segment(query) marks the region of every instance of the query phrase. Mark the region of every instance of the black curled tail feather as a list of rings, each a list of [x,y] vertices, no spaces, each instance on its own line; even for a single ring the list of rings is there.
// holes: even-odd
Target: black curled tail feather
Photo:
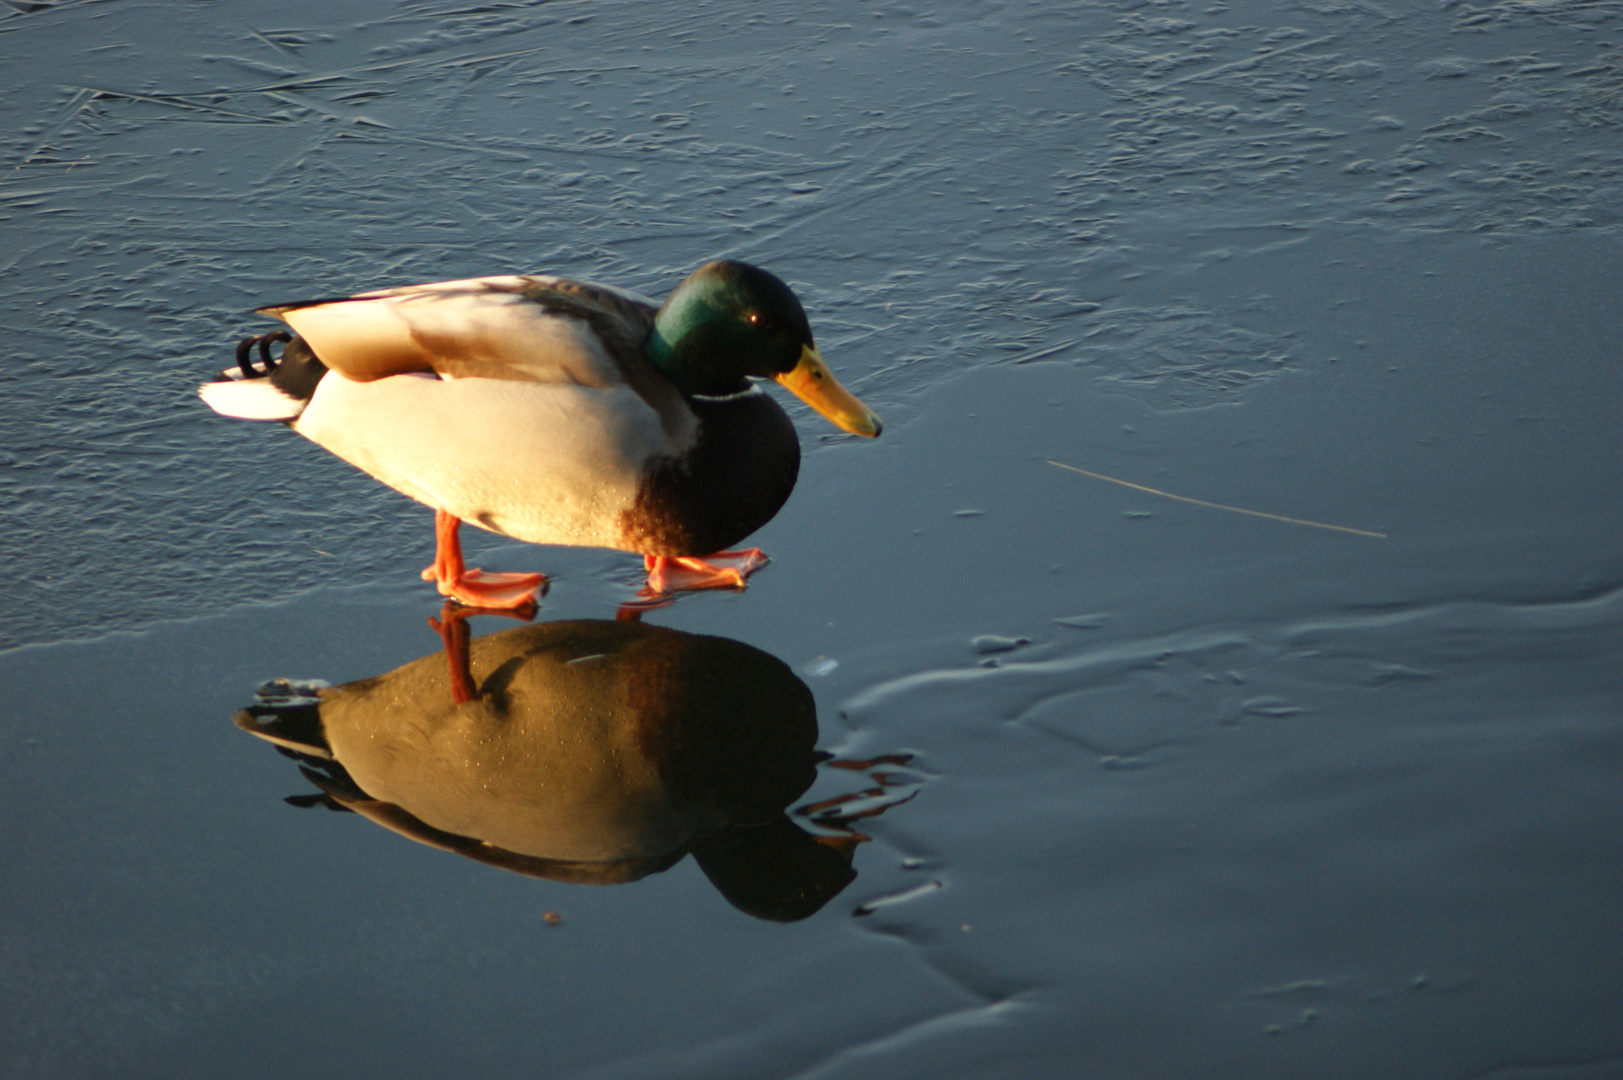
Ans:
[[[278,330],[261,335],[248,337],[239,342],[236,351],[236,360],[243,379],[250,379],[269,375],[276,369],[277,361],[270,353],[272,343],[284,343],[292,341],[292,336],[285,331]],[[260,362],[256,368],[252,362],[251,352],[257,344]]]
[[[276,331],[244,339],[237,345],[236,356],[241,378],[248,379],[268,377],[273,385],[292,398],[306,401],[314,394],[315,388],[328,369],[305,340],[284,330]],[[279,358],[272,355],[271,348],[276,342],[285,345]],[[256,367],[250,355],[256,345],[259,361]]]
[[[225,415],[248,419],[292,421],[300,415],[328,370],[305,340],[283,330],[242,339],[236,347],[236,366],[225,370],[215,380],[200,387],[200,394],[211,407]],[[273,354],[272,347],[275,343],[283,346],[280,356]]]

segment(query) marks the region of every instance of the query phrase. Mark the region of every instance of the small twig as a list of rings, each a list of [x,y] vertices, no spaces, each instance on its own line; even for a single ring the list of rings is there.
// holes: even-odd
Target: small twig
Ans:
[[[1388,538],[1384,533],[1301,519],[1226,505],[1174,494],[1090,471],[1049,459],[1047,463],[1063,469],[1139,491],[1195,505],[1278,521],[1381,539]]]
[[[1300,50],[1317,46],[1334,40],[1334,35],[1328,35],[1310,40],[1298,42],[1265,52],[1259,53],[1168,81],[1165,85],[1171,86],[1205,79],[1234,70],[1243,70],[1254,66],[1262,61]]]

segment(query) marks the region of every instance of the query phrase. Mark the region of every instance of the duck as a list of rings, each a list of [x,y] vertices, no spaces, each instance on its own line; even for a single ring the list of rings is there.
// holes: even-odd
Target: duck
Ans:
[[[691,589],[744,587],[746,577],[769,560],[759,549],[731,549],[775,516],[797,483],[800,455],[795,425],[762,384],[773,380],[845,432],[872,439],[883,431],[880,418],[835,379],[815,343],[806,313],[791,288],[771,272],[737,260],[709,261],[685,277],[662,303],[618,287],[542,274],[492,276],[383,289],[342,298],[272,305],[256,309],[287,327],[239,342],[236,364],[198,389],[203,401],[223,416],[281,423],[436,513],[436,556],[422,576],[457,603],[490,610],[515,610],[535,604],[548,578],[539,573],[491,573],[465,566],[459,543],[462,522],[527,543],[618,549],[643,556],[650,596]]]

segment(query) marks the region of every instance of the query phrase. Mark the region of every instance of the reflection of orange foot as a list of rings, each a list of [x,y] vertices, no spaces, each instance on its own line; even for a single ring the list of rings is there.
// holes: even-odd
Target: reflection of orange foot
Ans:
[[[615,617],[617,621],[639,621],[646,612],[669,606],[675,602],[675,598],[668,594],[651,594],[645,588],[639,598],[619,604]]]
[[[672,592],[716,588],[743,589],[749,574],[767,564],[769,558],[759,549],[718,552],[701,558],[685,556],[645,556],[645,565],[648,575],[647,593],[653,595]]]
[[[437,546],[435,563],[422,572],[422,579],[435,582],[441,594],[471,607],[496,610],[514,610],[535,604],[547,579],[544,575],[533,573],[487,573],[477,568],[467,569],[464,564],[459,541],[460,519],[442,510],[436,510],[436,534]]]
[[[471,635],[466,619],[475,614],[492,614],[529,621],[536,613],[535,603],[513,609],[481,609],[462,605],[458,602],[448,601],[442,607],[439,618],[430,617],[427,624],[440,635],[444,645],[450,669],[452,699],[459,704],[473,701],[478,694],[471,672],[470,655]]]

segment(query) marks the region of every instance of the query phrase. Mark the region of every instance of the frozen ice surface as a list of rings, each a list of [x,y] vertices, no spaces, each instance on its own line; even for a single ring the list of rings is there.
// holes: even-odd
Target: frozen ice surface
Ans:
[[[307,1075],[1516,1077],[1585,1080],[1623,1075],[1622,845],[1623,647],[1623,1],[1597,0],[1005,3],[201,3],[7,0],[0,9],[0,544],[9,601],[0,612],[0,998],[0,1077]],[[809,457],[790,506],[753,539],[777,558],[743,597],[698,597],[647,619],[746,641],[814,679],[825,748],[846,759],[911,754],[918,794],[872,821],[852,888],[804,924],[758,925],[719,902],[690,862],[626,888],[593,890],[521,879],[407,844],[357,820],[282,807],[298,774],[228,721],[266,678],[363,679],[428,653],[430,514],[282,429],[219,419],[194,396],[265,304],[419,281],[536,269],[608,281],[660,297],[692,266],[719,255],[759,262],[795,285],[832,367],[888,421],[882,440],[858,446],[795,406]],[[485,566],[556,574],[544,617],[606,617],[636,560],[471,538]],[[1167,499],[1141,489],[1387,535],[1336,534]],[[1051,459],[1141,485],[1133,491],[1052,467]],[[1032,642],[983,657],[976,637]]]
[[[6,564],[24,568],[0,625],[0,640],[19,643],[126,627],[211,604],[286,594],[316,575],[375,578],[425,550],[427,532],[416,509],[296,439],[220,421],[194,402],[193,383],[228,360],[231,342],[263,325],[244,310],[266,302],[421,280],[536,268],[605,279],[661,295],[691,266],[720,254],[766,263],[800,288],[830,359],[882,407],[963,368],[1049,359],[1078,363],[1091,383],[1172,409],[1239,401],[1259,382],[1324,360],[1384,321],[1351,284],[1321,285],[1320,310],[1284,313],[1279,294],[1337,264],[1432,261],[1443,276],[1468,267],[1477,251],[1582,234],[1614,242],[1623,204],[1623,43],[1616,3],[1452,4],[1410,10],[1369,3],[878,6],[694,5],[669,13],[636,5],[376,3],[187,5],[133,2],[15,5],[0,22],[6,95],[0,116],[6,348],[0,414]],[[1255,255],[1290,251],[1263,276],[1246,273]],[[1596,258],[1590,272],[1615,276],[1616,259]]]

